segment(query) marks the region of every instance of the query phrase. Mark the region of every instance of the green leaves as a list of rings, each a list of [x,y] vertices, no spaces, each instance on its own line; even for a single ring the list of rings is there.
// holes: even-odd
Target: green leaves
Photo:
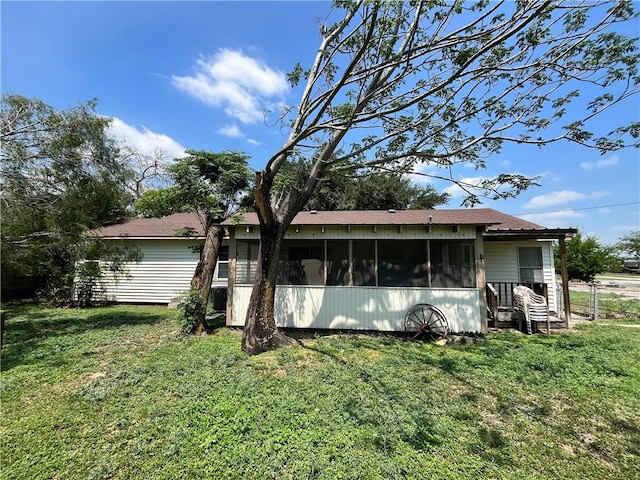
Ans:
[[[297,86],[299,82],[302,78],[304,74],[302,67],[300,63],[296,63],[296,64],[292,72],[288,73],[287,74],[287,78],[291,86],[292,87],[293,87]]]
[[[593,281],[596,275],[618,265],[617,259],[614,253],[614,249],[603,245],[593,236],[587,236],[583,238],[582,233],[578,232],[572,239],[566,242],[567,259],[569,278],[584,281]],[[556,253],[556,264],[559,268],[560,257]]]
[[[625,35],[626,23],[637,15],[632,1],[557,4],[520,1],[497,4],[493,2],[414,2],[338,1],[327,17],[331,35],[325,35],[313,67],[307,71],[298,63],[288,77],[293,86],[305,77],[308,81],[304,102],[288,111],[297,118],[286,118],[297,128],[284,149],[313,162],[327,162],[335,153],[333,145],[350,146],[338,155],[340,160],[361,162],[361,166],[393,165],[400,157],[408,169],[412,158],[449,168],[459,163],[480,161],[499,152],[504,142],[525,143],[541,146],[563,139],[605,152],[636,144],[633,127],[623,124],[610,129],[615,135],[607,140],[607,132],[592,131],[591,118],[640,94],[638,41]],[[275,172],[284,164],[280,151],[269,161]]]
[[[183,211],[185,208],[185,203],[177,187],[174,186],[161,189],[154,189],[144,192],[140,198],[135,202],[134,207],[138,215],[147,218],[159,218]]]
[[[95,114],[96,101],[86,102],[59,112],[41,101],[16,95],[3,95],[0,114],[2,149],[0,153],[0,170],[2,178],[2,207],[1,230],[2,266],[37,278],[43,288],[68,294],[70,290],[75,261],[83,258],[84,232],[89,229],[119,221],[126,217],[131,198],[127,192],[127,182],[133,176],[120,157],[118,147],[108,133],[109,119]]]
[[[249,157],[242,153],[233,151],[226,151],[218,153],[192,150],[187,150],[188,157],[176,160],[175,164],[170,167],[169,171],[176,185],[176,194],[182,201],[184,206],[193,211],[219,216],[226,217],[238,208],[243,196],[247,195],[251,182],[252,173],[248,165]]]
[[[640,260],[640,230],[632,232],[628,235],[622,237],[616,245],[616,249],[630,256],[635,259]]]

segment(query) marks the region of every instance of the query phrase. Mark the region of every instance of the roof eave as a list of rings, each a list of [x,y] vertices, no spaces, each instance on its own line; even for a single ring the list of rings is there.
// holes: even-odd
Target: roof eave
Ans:
[[[492,240],[509,240],[516,239],[520,240],[529,239],[544,240],[542,239],[556,240],[570,238],[579,231],[575,228],[560,228],[550,229],[546,228],[544,229],[529,229],[495,230],[488,230],[483,235],[485,239]]]
[[[99,238],[102,240],[203,240],[206,238],[203,236],[131,236],[127,235],[111,236],[106,236],[94,235],[95,238]]]

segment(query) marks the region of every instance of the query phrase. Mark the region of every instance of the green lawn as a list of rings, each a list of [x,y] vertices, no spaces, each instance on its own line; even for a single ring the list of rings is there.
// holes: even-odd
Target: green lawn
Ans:
[[[341,335],[300,337],[298,346],[249,358],[240,351],[240,332],[223,328],[208,336],[185,338],[179,335],[175,311],[153,307],[119,307],[91,310],[48,310],[34,307],[9,310],[2,356],[2,421],[0,426],[2,479],[214,479],[395,478],[632,479],[640,476],[640,328],[587,324],[577,332],[547,335],[491,334],[483,344],[438,346],[387,336]]]

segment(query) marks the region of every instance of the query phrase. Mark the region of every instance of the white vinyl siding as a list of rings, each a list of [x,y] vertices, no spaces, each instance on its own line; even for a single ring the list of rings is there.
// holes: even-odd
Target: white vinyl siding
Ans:
[[[276,288],[275,311],[276,324],[281,327],[292,328],[392,331],[403,331],[404,314],[412,306],[419,303],[429,303],[438,307],[445,315],[453,332],[480,332],[482,328],[480,301],[480,292],[476,289],[431,289],[406,287],[400,288],[376,287],[333,287],[311,286],[280,286]],[[233,291],[232,316],[228,321],[230,326],[244,326],[252,287],[247,285],[235,285]]]
[[[108,300],[123,303],[134,303],[167,304],[174,298],[189,289],[192,278],[199,260],[199,250],[190,248],[201,246],[202,240],[138,240],[134,242],[143,255],[141,262],[127,264],[128,276],[121,278],[117,281],[105,276],[104,283]],[[226,286],[226,279],[222,282]]]

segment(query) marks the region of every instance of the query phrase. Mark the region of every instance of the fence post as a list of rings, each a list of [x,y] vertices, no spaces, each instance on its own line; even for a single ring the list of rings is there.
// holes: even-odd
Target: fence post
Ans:
[[[591,318],[591,320],[595,320],[599,317],[598,306],[599,308],[598,301],[598,288],[597,283],[593,282],[588,285],[590,286],[589,293],[589,315]]]

